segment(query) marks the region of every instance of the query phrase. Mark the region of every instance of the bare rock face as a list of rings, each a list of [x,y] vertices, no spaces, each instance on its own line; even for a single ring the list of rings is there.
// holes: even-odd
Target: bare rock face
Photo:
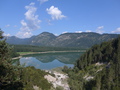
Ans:
[[[48,82],[52,83],[54,88],[59,87],[59,86],[64,88],[62,89],[65,90],[70,90],[69,86],[67,81],[68,77],[66,74],[62,74],[55,71],[53,73],[55,76],[54,77],[50,75],[49,74],[44,76],[44,78],[48,80]],[[50,71],[49,73],[51,73]]]

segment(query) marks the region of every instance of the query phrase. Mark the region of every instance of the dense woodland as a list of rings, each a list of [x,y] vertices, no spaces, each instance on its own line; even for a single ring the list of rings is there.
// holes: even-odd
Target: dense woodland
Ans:
[[[77,47],[50,47],[40,46],[26,45],[11,45],[11,47],[13,47],[14,52],[39,52],[52,51],[63,51],[76,50],[85,50],[87,49],[83,49],[79,47],[75,48]]]
[[[69,69],[66,67],[65,66],[63,71],[67,72],[70,78],[69,81],[69,83],[71,90],[120,90],[120,37],[118,38],[108,42],[103,42],[103,43],[99,45],[95,45],[91,48],[84,54],[78,59],[75,65],[74,69]]]
[[[12,49],[6,42],[3,38],[2,33],[4,32],[0,31],[0,90],[34,90],[33,87],[36,86],[40,88],[42,90],[51,90],[49,89],[53,86],[45,79],[44,80],[44,75],[48,74],[47,73],[41,70],[37,69],[36,69],[33,67],[28,67],[24,68],[24,67],[18,65],[16,66],[12,65],[11,52],[12,52],[11,49]]]

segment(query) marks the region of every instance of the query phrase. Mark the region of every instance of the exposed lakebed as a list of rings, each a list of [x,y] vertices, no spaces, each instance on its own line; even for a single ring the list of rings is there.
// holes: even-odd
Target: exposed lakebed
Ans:
[[[51,53],[39,54],[29,55],[25,55],[25,56],[20,58],[20,59],[15,62],[15,64],[20,64],[25,66],[25,67],[29,66],[33,66],[38,69],[47,70],[53,69],[54,68],[66,66],[71,67],[73,67],[75,62],[76,62],[76,60],[84,53],[78,52],[71,52],[69,53]]]

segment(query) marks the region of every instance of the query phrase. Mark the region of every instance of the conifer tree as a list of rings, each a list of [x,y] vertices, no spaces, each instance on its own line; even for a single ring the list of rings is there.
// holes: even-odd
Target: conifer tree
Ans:
[[[17,68],[15,68],[14,65],[13,67],[11,63],[10,52],[9,54],[10,50],[9,47],[5,41],[5,40],[2,35],[3,33],[0,29],[0,90],[20,90],[18,89],[22,88],[22,84],[19,80],[19,75],[17,75]]]

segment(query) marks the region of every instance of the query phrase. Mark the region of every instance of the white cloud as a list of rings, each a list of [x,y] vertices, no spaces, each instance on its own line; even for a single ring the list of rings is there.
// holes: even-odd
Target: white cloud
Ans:
[[[64,32],[62,32],[62,34],[69,33],[66,31]]]
[[[4,33],[3,32],[3,36],[7,37],[12,36],[8,33],[9,34]]]
[[[99,26],[98,28],[97,26],[96,32],[100,34],[101,34],[105,31],[101,30],[105,27],[103,26]]]
[[[33,34],[30,32],[25,32],[19,31],[16,35],[17,37],[24,38],[28,38],[32,36]]]
[[[28,25],[24,20],[21,20],[21,25],[23,26],[19,29],[23,32],[29,31],[30,33],[31,30]]]
[[[48,1],[49,0],[37,0],[41,2],[39,3],[42,4]]]
[[[49,8],[46,9],[47,13],[51,15],[53,21],[54,20],[59,20],[66,17],[67,16],[62,15],[62,11],[61,11],[56,7],[52,6],[48,9]]]
[[[60,36],[58,34],[54,34],[56,36]]]
[[[25,14],[26,19],[28,22],[27,21],[27,26],[28,26],[30,30],[35,30],[40,28],[39,23],[40,25],[41,20],[38,19],[38,15],[35,15],[37,8],[35,7],[34,6],[35,3],[31,3],[29,6],[25,6],[25,8],[28,10]]]
[[[93,32],[90,30],[86,30],[86,32]]]
[[[115,30],[110,33],[120,33],[120,27]]]
[[[21,23],[22,27],[21,27],[19,32],[18,32],[16,36],[18,37],[25,38],[30,37],[32,35],[32,31],[36,30],[40,28],[40,25],[39,25],[41,21],[41,20],[38,19],[38,15],[35,14],[37,10],[38,9],[34,6],[35,4],[36,3],[31,3],[27,6],[25,6],[25,9],[28,11],[24,14],[25,16],[25,20],[21,20]]]
[[[82,33],[82,31],[75,31],[75,33]]]
[[[4,27],[10,27],[10,25],[8,24]]]

